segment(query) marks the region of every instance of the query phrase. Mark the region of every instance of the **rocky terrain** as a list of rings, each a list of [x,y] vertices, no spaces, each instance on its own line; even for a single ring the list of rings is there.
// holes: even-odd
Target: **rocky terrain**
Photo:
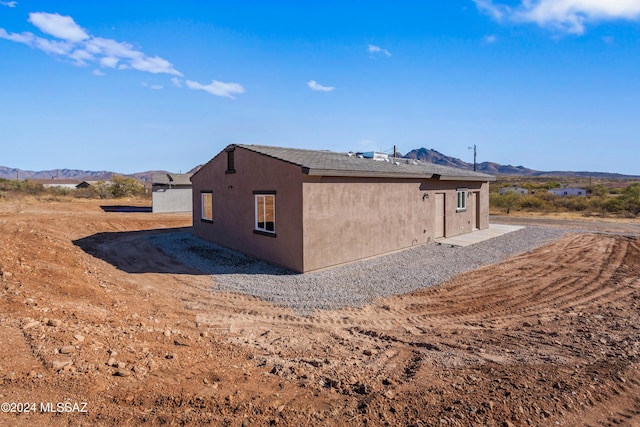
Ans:
[[[638,425],[640,421],[640,236],[616,229],[572,232],[532,251],[458,275],[440,285],[405,294],[380,298],[367,306],[314,311],[306,315],[244,294],[217,290],[216,278],[165,255],[148,236],[185,231],[191,221],[190,215],[106,212],[96,200],[0,199],[0,425],[23,426],[77,425],[259,425],[301,426],[386,425],[415,426]]]

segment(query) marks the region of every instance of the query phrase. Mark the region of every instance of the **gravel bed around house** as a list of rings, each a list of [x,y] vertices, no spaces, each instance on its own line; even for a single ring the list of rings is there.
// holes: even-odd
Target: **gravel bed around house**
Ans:
[[[166,254],[213,277],[213,291],[244,293],[276,304],[293,308],[301,314],[308,314],[317,309],[334,309],[347,306],[358,307],[370,303],[376,298],[407,293],[440,284],[460,273],[485,265],[499,262],[508,257],[529,251],[563,236],[568,231],[554,228],[532,226],[465,247],[455,247],[433,243],[374,258],[315,272],[297,274],[200,239],[188,232],[180,232],[151,236],[147,238]]]

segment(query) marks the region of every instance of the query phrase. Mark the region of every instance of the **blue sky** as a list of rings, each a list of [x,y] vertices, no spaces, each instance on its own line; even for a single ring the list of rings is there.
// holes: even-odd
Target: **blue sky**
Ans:
[[[250,1],[111,1],[107,2],[0,0],[0,165],[31,170],[63,168],[133,172],[160,169],[183,172],[209,160],[231,142],[341,151],[390,151],[395,144],[401,153],[424,146],[472,163],[474,154],[467,147],[477,145],[478,159],[545,170],[601,171],[640,175],[640,0],[509,0],[264,2]]]

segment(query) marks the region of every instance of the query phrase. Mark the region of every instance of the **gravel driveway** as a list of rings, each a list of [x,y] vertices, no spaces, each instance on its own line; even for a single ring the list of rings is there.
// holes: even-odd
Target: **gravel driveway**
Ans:
[[[526,252],[563,236],[568,231],[554,228],[532,226],[466,247],[456,247],[431,243],[391,254],[311,273],[297,274],[205,241],[187,232],[171,233],[147,237],[165,253],[183,263],[213,276],[213,290],[224,292],[241,292],[276,304],[293,308],[301,314],[308,314],[317,309],[334,309],[346,306],[357,307],[370,303],[376,298],[407,293],[439,284],[462,272],[501,261],[507,257]]]

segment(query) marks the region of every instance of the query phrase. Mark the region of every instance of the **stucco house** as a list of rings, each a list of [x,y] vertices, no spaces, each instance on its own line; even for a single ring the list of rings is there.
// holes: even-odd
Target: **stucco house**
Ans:
[[[190,179],[193,174],[152,173],[152,212],[156,213],[177,212],[189,212],[192,208],[192,185]]]
[[[496,179],[490,175],[428,163],[370,155],[252,145],[233,144],[227,147],[192,176],[193,192],[193,231],[196,236],[297,272],[307,272],[380,255],[464,233],[489,227],[489,182]]]

